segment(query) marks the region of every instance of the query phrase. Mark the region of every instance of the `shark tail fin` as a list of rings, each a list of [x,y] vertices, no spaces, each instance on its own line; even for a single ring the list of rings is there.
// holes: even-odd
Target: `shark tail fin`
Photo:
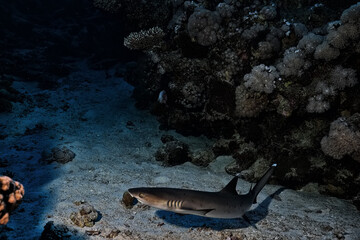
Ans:
[[[252,195],[253,195],[253,199],[254,199],[253,203],[257,203],[257,197],[259,193],[263,188],[264,187],[271,176],[274,170],[277,165],[276,163],[274,164],[273,164],[261,178],[256,184],[250,191],[249,193]]]

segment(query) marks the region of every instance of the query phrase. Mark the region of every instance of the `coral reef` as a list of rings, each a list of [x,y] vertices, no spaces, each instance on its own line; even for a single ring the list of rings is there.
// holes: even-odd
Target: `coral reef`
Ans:
[[[172,3],[172,11],[166,13],[172,15],[167,23],[152,25],[142,29],[158,26],[165,30],[161,42],[161,47],[150,47],[142,51],[146,53],[136,68],[129,68],[125,76],[127,81],[135,86],[134,96],[144,107],[148,107],[158,116],[162,129],[175,128],[179,133],[197,135],[202,134],[219,139],[224,145],[213,147],[214,154],[242,155],[245,147],[244,142],[231,140],[238,134],[248,144],[252,143],[255,155],[250,162],[237,159],[232,167],[231,173],[247,168],[258,169],[257,165],[279,162],[279,168],[275,176],[278,182],[291,187],[300,188],[311,182],[318,183],[322,193],[336,194],[343,192],[342,197],[352,198],[354,194],[345,182],[351,182],[360,188],[359,182],[354,180],[359,173],[356,167],[358,154],[353,148],[342,152],[328,154],[325,145],[331,145],[330,136],[320,143],[333,121],[340,117],[349,117],[360,112],[360,102],[357,96],[359,89],[358,79],[360,68],[360,13],[360,3],[353,1],[336,4],[330,3],[314,4],[310,1],[275,1],[271,3],[263,1],[176,1]],[[331,169],[350,170],[351,174],[346,176],[344,181],[336,177],[338,172]],[[166,91],[166,102],[162,104],[156,102],[161,91]],[[346,159],[343,165],[333,161],[332,156]],[[256,180],[256,174],[245,174],[249,180]],[[328,179],[339,179],[332,182]],[[335,193],[334,189],[342,189]]]
[[[341,159],[346,155],[350,155],[356,160],[360,163],[360,114],[357,113],[348,118],[339,118],[331,123],[329,133],[329,135],[322,138],[321,143],[321,148],[325,154],[330,156],[336,159]]]
[[[8,223],[10,217],[10,213],[20,204],[25,192],[24,188],[22,184],[16,181],[13,181],[10,177],[4,176],[0,176],[0,225],[3,225]]]
[[[192,154],[191,157],[191,162],[196,165],[199,166],[205,167],[209,165],[215,158],[215,154],[210,150],[200,150]]]
[[[244,77],[244,85],[254,91],[269,93],[272,93],[274,89],[276,86],[276,81],[279,77],[279,74],[274,66],[265,66],[264,64],[260,64],[262,65],[255,66],[252,70],[250,74],[246,74]]]
[[[115,13],[119,11],[121,7],[121,1],[119,0],[93,0],[93,2],[94,6],[108,12]]]
[[[184,163],[190,160],[189,155],[189,146],[186,144],[182,142],[175,139],[168,141],[167,139],[163,146],[159,148],[157,152],[155,153],[155,157],[157,161],[161,161],[164,165],[171,166],[172,166]]]
[[[306,54],[313,54],[318,45],[320,45],[323,41],[323,36],[315,34],[311,32],[306,35],[302,37],[298,43],[297,48],[302,49],[305,53]]]
[[[165,35],[162,29],[158,27],[154,27],[147,30],[142,30],[139,32],[133,32],[128,35],[124,40],[124,46],[129,47],[127,48],[134,49],[147,50],[154,46],[155,45],[159,44],[159,43],[164,35]]]
[[[302,50],[298,49],[295,47],[291,47],[285,51],[284,56],[281,62],[276,66],[279,70],[280,74],[286,77],[293,76],[299,76],[303,75],[304,71],[310,67],[311,63],[307,60],[305,59],[305,55]]]
[[[235,111],[235,115],[239,117],[255,117],[259,115],[265,108],[266,107],[268,102],[267,97],[266,95],[259,93],[247,91],[245,87],[241,85],[236,88],[236,101],[235,103],[236,107]]]
[[[217,35],[219,30],[220,26],[219,26],[221,19],[218,13],[205,9],[198,9],[189,17],[187,27],[190,37],[194,39],[198,43],[203,46],[208,46],[214,44],[218,39]]]
[[[93,5],[101,10],[106,11],[112,14],[118,15],[126,24],[125,25],[134,27],[136,32],[139,27],[143,29],[150,28],[156,26],[166,27],[166,24],[170,21],[173,8],[173,5],[177,5],[177,1],[155,1],[133,0],[93,0]]]
[[[308,104],[306,110],[311,113],[315,112],[320,113],[324,112],[330,109],[330,100],[336,96],[339,90],[344,90],[345,87],[352,87],[357,84],[356,71],[352,69],[348,68],[344,68],[339,64],[332,69],[327,77],[324,81],[319,81],[315,87],[315,91],[316,95],[312,96],[308,99]]]
[[[328,33],[325,37],[323,43],[318,46],[315,51],[314,55],[315,59],[323,59],[327,61],[333,60],[340,56],[340,50],[345,49],[350,46],[354,46],[359,41],[360,37],[360,22],[359,24],[360,16],[360,3],[357,3],[344,11],[341,16],[339,21],[330,23],[327,29]]]
[[[238,144],[239,148],[232,154],[232,156],[235,160],[236,161],[232,163],[227,166],[226,166],[225,170],[229,173],[234,175],[241,172],[243,173],[245,172],[243,171],[248,169],[254,164],[257,159],[257,150],[255,147],[254,143],[250,142],[251,143],[242,142],[244,143]]]

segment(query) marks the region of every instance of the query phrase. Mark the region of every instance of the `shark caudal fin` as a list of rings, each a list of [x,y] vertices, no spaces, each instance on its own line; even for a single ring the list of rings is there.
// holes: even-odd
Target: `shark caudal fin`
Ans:
[[[274,164],[272,164],[272,165],[267,171],[261,178],[254,187],[249,192],[249,194],[253,195],[253,199],[254,199],[253,203],[257,203],[257,197],[259,193],[266,184],[269,179],[271,176],[274,170],[277,165],[276,163]]]

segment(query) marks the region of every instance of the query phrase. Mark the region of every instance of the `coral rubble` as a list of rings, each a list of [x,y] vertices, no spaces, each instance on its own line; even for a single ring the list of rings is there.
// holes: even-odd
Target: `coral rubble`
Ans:
[[[63,148],[54,147],[56,148],[51,149],[51,152],[43,152],[42,156],[43,155],[41,160],[46,163],[57,162],[63,164],[64,164],[71,161],[75,158],[76,154],[65,146],[61,147]]]
[[[94,207],[87,203],[83,203],[85,204],[81,205],[80,210],[77,212],[75,212],[71,213],[70,218],[74,225],[81,227],[81,228],[86,227],[93,227],[95,223],[95,222],[98,218],[99,214],[97,210]]]

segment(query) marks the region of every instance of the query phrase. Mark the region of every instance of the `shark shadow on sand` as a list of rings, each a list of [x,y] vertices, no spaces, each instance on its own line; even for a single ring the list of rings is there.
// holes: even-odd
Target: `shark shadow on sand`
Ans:
[[[245,214],[248,219],[248,221],[242,218],[229,219],[211,218],[193,215],[183,215],[169,211],[161,210],[156,211],[156,215],[167,223],[181,227],[188,228],[193,228],[204,227],[219,231],[225,229],[233,229],[246,228],[250,226],[256,228],[256,224],[267,216],[269,212],[269,205],[273,199],[277,200],[276,197],[287,188],[281,187],[262,201],[257,207],[249,211]]]

